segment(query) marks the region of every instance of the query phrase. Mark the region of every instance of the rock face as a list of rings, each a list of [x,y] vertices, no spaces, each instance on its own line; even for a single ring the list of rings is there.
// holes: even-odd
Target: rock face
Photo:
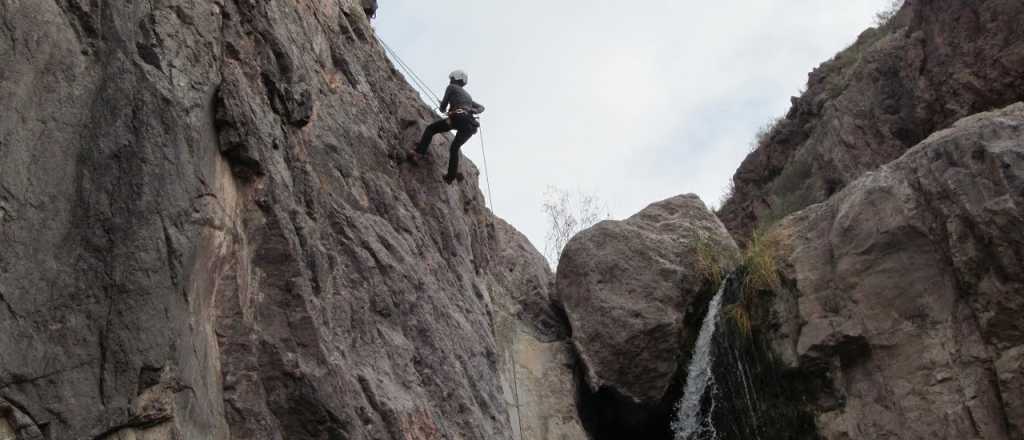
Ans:
[[[507,398],[507,352],[544,353],[543,365],[562,363],[563,323],[523,286],[545,285],[543,260],[505,255],[499,237],[505,229],[485,207],[474,166],[463,160],[467,182],[451,187],[441,183],[442,159],[416,168],[393,161],[433,116],[383,55],[367,19],[377,3],[355,0],[193,2],[181,0],[134,2],[61,0],[0,3],[0,108],[0,198],[0,432],[18,432],[18,439],[516,439]],[[511,311],[513,327],[533,329],[519,346],[502,346],[495,334],[504,325],[495,316]],[[572,366],[561,366],[556,384],[569,390]],[[544,395],[527,398],[532,410],[555,407]],[[535,316],[552,322],[525,322]]]
[[[522,429],[515,439],[583,440],[588,438],[580,421],[576,403],[578,378],[576,360],[569,338],[569,330],[562,310],[554,306],[550,299],[554,285],[554,278],[545,259],[522,234],[503,221],[496,220],[498,244],[501,251],[498,266],[494,272],[496,283],[507,287],[508,294],[495,298],[495,333],[500,350],[499,363],[506,387],[506,401],[510,402],[510,418],[514,430]]]
[[[557,298],[564,307],[571,326],[573,342],[585,370],[589,392],[597,394],[602,406],[611,408],[608,415],[595,415],[601,423],[621,423],[630,429],[653,425],[649,413],[670,410],[676,396],[670,396],[669,389],[676,382],[683,366],[684,342],[689,335],[684,331],[684,315],[687,308],[706,285],[706,274],[701,271],[700,249],[705,248],[722,267],[735,259],[736,247],[721,223],[695,195],[674,197],[651,205],[639,213],[623,221],[604,221],[574,237],[563,251],[557,273]],[[589,408],[587,412],[597,412],[601,409]],[[661,429],[668,430],[667,419]]]
[[[1024,99],[1024,25],[1024,4],[1017,0],[962,1],[958,0],[909,0],[890,25],[864,32],[854,45],[810,73],[806,94],[794,99],[787,116],[779,121],[759,148],[750,154],[734,175],[735,194],[722,207],[720,215],[730,231],[743,240],[761,223],[769,223],[810,205],[824,200],[857,178],[897,158],[932,133],[968,115],[1003,107]]]
[[[794,290],[774,305],[782,323],[774,337],[776,349],[789,365],[827,378],[815,405],[820,432],[828,439],[872,438],[931,439],[1024,439],[1024,383],[1021,378],[1024,337],[1024,218],[1024,103],[1007,108],[966,118],[947,130],[936,133],[897,160],[851,183],[829,201],[806,209],[779,225],[787,277]]]

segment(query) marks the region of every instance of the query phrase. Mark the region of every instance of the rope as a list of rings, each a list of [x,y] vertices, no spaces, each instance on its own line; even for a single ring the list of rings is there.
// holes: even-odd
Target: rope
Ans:
[[[385,49],[388,54],[392,57],[403,71],[404,71],[421,93],[427,95],[428,98],[432,99],[436,107],[440,105],[440,99],[426,83],[415,72],[411,67],[406,64],[399,55],[378,36],[375,35],[375,37]]]
[[[514,328],[512,338],[512,357],[513,381],[514,401],[516,410],[518,429],[519,427],[519,440],[523,440],[523,430],[521,409],[522,410],[519,400],[519,396],[517,380],[517,365],[515,353],[516,345],[516,337],[518,334],[518,328]]]
[[[397,53],[378,36],[377,39],[391,56],[414,83],[420,91],[437,104],[441,102],[433,91],[415,72]]]
[[[479,130],[479,137],[482,156],[487,187],[488,194],[488,198],[487,202],[493,214],[494,211],[494,202],[491,190],[491,184],[489,178],[490,173],[489,172],[487,160],[484,145],[483,130],[481,127]]]

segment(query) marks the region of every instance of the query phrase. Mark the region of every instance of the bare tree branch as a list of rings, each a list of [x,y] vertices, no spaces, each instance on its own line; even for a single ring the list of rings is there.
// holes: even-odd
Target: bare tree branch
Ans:
[[[545,246],[545,255],[553,267],[557,268],[562,251],[571,238],[583,230],[611,217],[608,207],[597,197],[579,190],[573,193],[554,187],[549,186],[545,193],[544,202],[542,206],[548,222],[548,229]]]

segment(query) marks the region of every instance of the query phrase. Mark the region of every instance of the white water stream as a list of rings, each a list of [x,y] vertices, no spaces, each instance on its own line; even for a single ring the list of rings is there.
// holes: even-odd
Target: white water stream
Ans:
[[[712,371],[713,360],[712,351],[712,343],[716,328],[726,283],[723,283],[719,290],[709,304],[707,313],[703,321],[689,366],[684,395],[677,405],[676,410],[676,416],[672,423],[672,428],[675,440],[712,440],[717,438],[717,434],[711,422],[710,418],[713,411],[702,413],[701,408],[702,399],[709,390],[713,393],[715,386]]]

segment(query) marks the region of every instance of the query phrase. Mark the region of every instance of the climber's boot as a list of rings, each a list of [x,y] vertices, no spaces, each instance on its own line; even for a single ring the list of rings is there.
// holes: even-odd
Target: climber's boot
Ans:
[[[444,182],[449,185],[453,183],[453,181],[457,181],[460,182],[464,181],[464,175],[460,172],[453,175],[455,176],[449,175],[445,175],[443,178]]]
[[[415,150],[411,150],[413,151],[408,152],[406,156],[406,161],[414,165],[418,165],[420,161],[425,161],[429,160],[429,154],[425,153],[420,153]]]

